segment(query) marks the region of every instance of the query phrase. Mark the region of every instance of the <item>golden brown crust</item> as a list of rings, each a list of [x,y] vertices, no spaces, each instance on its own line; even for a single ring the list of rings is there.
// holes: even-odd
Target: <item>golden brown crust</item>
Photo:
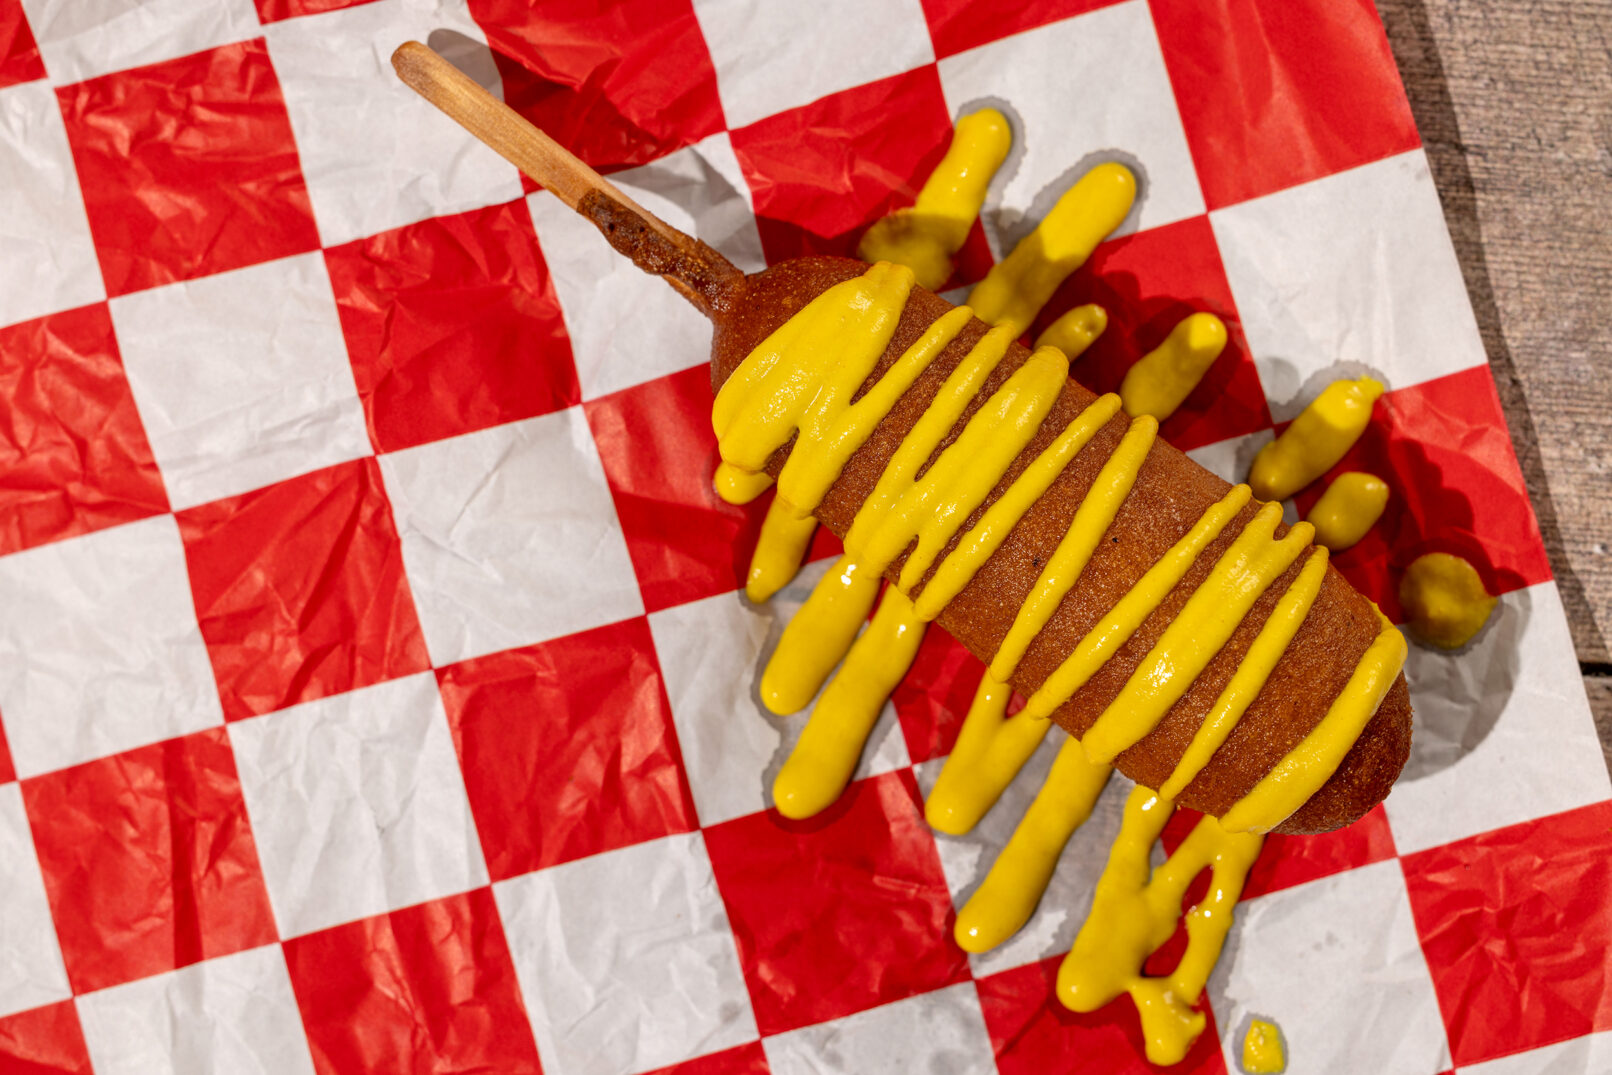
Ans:
[[[1379,630],[1375,609],[1331,568],[1308,617],[1266,685],[1222,747],[1180,797],[1181,804],[1217,815],[1224,813],[1319,722]],[[1162,440],[1148,454],[1129,497],[1076,585],[1026,652],[1012,682],[1024,694],[1032,692],[1147,569],[1230,487]],[[1101,430],[1030,510],[969,584],[942,612],[937,621],[982,660],[994,655],[1044,563],[1062,538],[1081,499],[1129,424],[1119,415]],[[1385,797],[1409,753],[1410,720],[1408,693],[1401,675],[1372,722],[1328,783],[1276,831],[1317,833],[1352,823]],[[786,262],[746,279],[716,322],[712,362],[713,387],[718,387],[758,342],[821,291],[866,269],[850,259],[810,258]],[[1154,731],[1116,759],[1119,770],[1139,782],[1156,788],[1168,775],[1287,585],[1302,566],[1303,557],[1259,600],[1229,642]],[[834,533],[843,534],[886,463],[946,377],[987,328],[977,319],[931,364],[852,458],[815,513]],[[1085,732],[1110,702],[1256,507],[1251,504],[1198,559],[1189,573],[1129,642],[1053,718],[1075,735]],[[958,531],[962,534],[1009,483],[1096,396],[1071,380],[1036,436],[985,503]],[[915,288],[889,349],[869,383],[950,305],[928,291]],[[1016,344],[974,401],[977,407],[1030,354]],[[768,463],[774,474],[787,456],[788,445]],[[886,572],[893,580],[903,560]]]

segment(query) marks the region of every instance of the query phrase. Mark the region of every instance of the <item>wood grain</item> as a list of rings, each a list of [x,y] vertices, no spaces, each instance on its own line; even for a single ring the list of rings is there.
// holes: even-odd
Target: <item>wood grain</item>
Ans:
[[[1612,665],[1607,643],[1612,624],[1612,290],[1612,0],[1377,0],[1423,138],[1566,609],[1608,761],[1612,769]]]

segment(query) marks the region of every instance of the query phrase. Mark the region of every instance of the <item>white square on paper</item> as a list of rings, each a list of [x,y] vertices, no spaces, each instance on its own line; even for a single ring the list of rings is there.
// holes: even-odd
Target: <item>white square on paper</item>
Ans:
[[[195,618],[183,549],[173,516],[165,514],[0,558],[0,706],[16,770],[24,778],[223,723],[223,717],[208,655]]]
[[[494,889],[512,957],[545,1068],[552,1075],[627,1075],[754,1040],[757,1032],[730,927],[701,835],[697,831],[624,848],[495,884]]]
[[[1101,161],[1120,161],[1138,173],[1138,205],[1119,231],[1154,227],[1203,213],[1204,203],[1151,16],[1144,0],[1132,0],[1019,34],[941,60],[939,70],[948,108],[956,115],[986,104],[1004,108],[1013,124],[1014,149],[992,186],[981,219],[994,252],[999,259],[1040,221],[1075,180]]]
[[[1372,371],[1394,390],[1487,363],[1487,359],[1424,153],[1416,150],[1213,212],[1210,217],[1249,346],[1276,421],[1292,418],[1333,379]]]
[[[689,781],[701,823],[706,827],[770,808],[772,781],[806,725],[816,702],[799,713],[779,717],[765,708],[757,691],[760,675],[786,625],[834,561],[826,560],[804,566],[797,578],[762,606],[753,605],[738,591],[652,613],[649,619]],[[901,769],[911,764],[905,739],[892,705],[887,702],[869,737],[853,780]]]
[[[60,86],[129,68],[159,62],[257,36],[261,31],[252,0],[210,0],[202,4],[192,0],[21,0],[51,81]]]
[[[509,648],[532,644],[642,614],[642,600],[595,444],[579,407],[439,441],[382,456],[380,462],[401,537],[406,569],[433,664],[439,666]]]
[[[1525,1052],[1477,1064],[1463,1065],[1460,1070],[1461,1075],[1584,1075],[1588,1073],[1612,1071],[1612,1030],[1583,1036]]]
[[[432,217],[516,200],[521,192],[518,170],[400,82],[391,67],[390,54],[402,41],[440,36],[435,44],[501,98],[503,89],[483,34],[460,4],[418,0],[381,1],[273,23],[263,29],[284,96],[323,245],[332,246]]]
[[[0,916],[0,1016],[62,1000],[72,996],[18,784],[0,785],[0,906],[5,910]]]
[[[1019,967],[1069,951],[1090,910],[1095,889],[1121,825],[1124,806],[1133,784],[1117,774],[1110,780],[1088,820],[1078,828],[1064,848],[1047,889],[1036,910],[1023,928],[995,949],[968,957],[976,979]],[[1061,729],[1053,728],[1036,752],[975,829],[959,837],[935,832],[937,849],[955,907],[960,910],[979,887],[1044,783],[1059,749],[1069,738]],[[945,759],[934,759],[917,767],[918,783],[926,799],[937,781]],[[1154,847],[1155,862],[1163,862],[1162,850]]]
[[[1606,800],[1612,792],[1557,586],[1546,583],[1502,595],[1489,623],[1467,648],[1451,654],[1411,643],[1405,671],[1416,717],[1410,760],[1385,804],[1399,852],[1417,851],[1494,829]]]
[[[563,309],[584,399],[594,398],[708,361],[712,334],[710,322],[664,281],[641,271],[610,247],[594,226],[558,201],[550,192],[531,194],[528,204],[551,277]],[[765,266],[747,186],[725,132],[647,165],[613,175],[612,182],[667,223],[708,243],[744,271],[758,271]]]
[[[371,449],[322,253],[314,252],[114,298],[109,303],[131,389],[175,509],[233,495],[368,454]]]
[[[990,1072],[995,1070],[992,1046],[973,982],[967,982],[763,1040],[763,1044],[773,1075],[818,1075],[823,1072],[853,1072],[857,1075],[904,1075],[915,1072]]]
[[[230,733],[245,799],[281,937],[290,937],[485,885],[487,875],[434,675],[424,673],[231,724]]]
[[[0,325],[7,325],[104,299],[105,292],[55,91],[46,82],[32,82],[0,90]]]
[[[1427,1075],[1450,1068],[1448,1045],[1435,991],[1420,947],[1399,861],[1389,860],[1266,895],[1239,905],[1227,945],[1208,986],[1229,1069],[1240,1056],[1242,1039],[1252,1016],[1275,1020],[1290,1047],[1289,1068],[1319,1075]]]
[[[871,4],[853,0],[820,0],[814,4],[770,2],[758,4],[748,0],[694,0],[694,7],[715,67],[721,103],[730,129],[846,89],[909,70],[934,60],[932,43],[920,0],[885,0]]]
[[[1231,438],[1196,448],[1186,453],[1189,458],[1224,480],[1236,484],[1246,481],[1254,458],[1263,447],[1274,439],[1274,430],[1266,429],[1239,437]]]
[[[271,945],[210,960],[77,998],[77,1005],[88,1051],[97,1075],[193,1075],[202,1071],[234,1075],[313,1075],[314,1070],[305,1034],[280,946]]]

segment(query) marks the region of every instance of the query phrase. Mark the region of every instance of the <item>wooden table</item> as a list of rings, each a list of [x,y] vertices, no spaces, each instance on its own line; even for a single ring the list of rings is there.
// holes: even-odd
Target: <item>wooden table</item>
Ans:
[[[1608,763],[1612,770],[1612,566],[1612,220],[1612,0],[1377,0],[1432,168],[1561,594]]]

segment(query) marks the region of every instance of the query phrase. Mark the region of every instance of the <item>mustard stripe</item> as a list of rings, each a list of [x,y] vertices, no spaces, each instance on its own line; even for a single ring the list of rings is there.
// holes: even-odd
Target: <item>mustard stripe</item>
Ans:
[[[1028,599],[1023,603],[991,664],[992,675],[1004,681],[1009,680],[1029,646],[1076,583],[1130,491],[1156,437],[1158,426],[1152,418],[1134,419],[1118,447],[1105,464],[1075,514],[1063,539],[1044,567]]]
[[[1069,423],[1059,437],[1030,464],[966,534],[922,590],[916,604],[919,617],[931,621],[970,582],[983,564],[993,555],[1030,507],[1037,502],[1073,459],[1120,408],[1119,396],[1110,394],[1098,398]]]
[[[1282,655],[1306,618],[1326,575],[1329,557],[1325,549],[1316,549],[1310,556],[1304,568],[1266,622],[1170,776],[1160,789],[1162,797],[1174,800],[1198,774],[1224,742],[1264,686]]]
[[[1268,832],[1296,812],[1332,776],[1381,705],[1404,664],[1408,647],[1401,632],[1383,617],[1381,633],[1368,649],[1341,694],[1334,700],[1323,720],[1240,801],[1222,817],[1221,825],[1229,832]]]
[[[1222,500],[1211,506],[1182,539],[1166,553],[1082,640],[1030,699],[1025,712],[1045,719],[1072,696],[1128,640],[1185,575],[1200,554],[1250,501],[1250,489],[1242,485],[1233,487]]]
[[[1259,597],[1285,572],[1310,543],[1314,528],[1298,523],[1281,540],[1273,540],[1274,529],[1281,521],[1280,505],[1267,504],[1222,557],[1178,613],[1114,699],[1081,739],[1090,759],[1106,763],[1150,733],[1229,640]]]

